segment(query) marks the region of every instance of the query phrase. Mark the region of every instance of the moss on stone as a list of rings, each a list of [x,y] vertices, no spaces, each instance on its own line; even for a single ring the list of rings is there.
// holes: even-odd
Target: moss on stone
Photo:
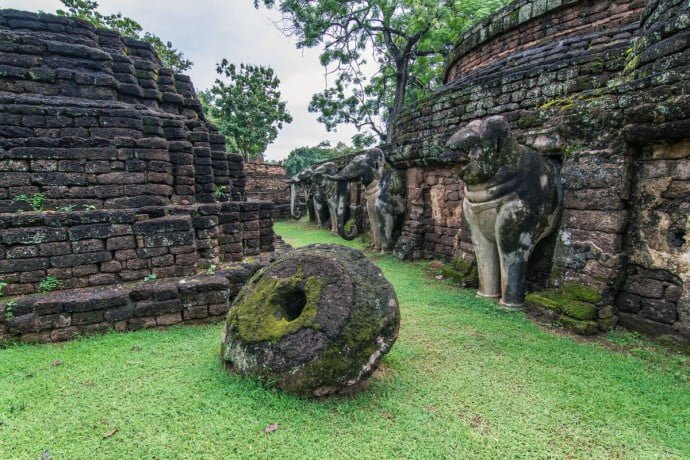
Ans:
[[[597,59],[593,61],[588,65],[590,72],[594,74],[599,74],[603,72],[604,71],[605,63],[602,59]]]
[[[541,120],[540,113],[538,112],[531,112],[530,114],[520,117],[516,122],[518,127],[523,129],[528,128],[534,127],[534,126],[538,125]]]
[[[595,335],[598,331],[598,327],[596,322],[592,321],[579,320],[564,314],[559,318],[558,322],[565,328],[571,330],[576,333],[582,335]]]
[[[320,294],[325,283],[321,279],[313,277],[304,279],[299,273],[292,277],[283,279],[266,277],[262,278],[253,288],[249,295],[236,304],[229,312],[229,317],[237,326],[239,335],[246,343],[254,343],[266,341],[275,343],[287,335],[294,333],[303,328],[308,327],[318,330],[319,326],[315,321]],[[287,317],[280,298],[290,292],[303,292],[306,300],[300,315],[292,321]]]
[[[478,286],[478,272],[476,263],[472,263],[462,259],[454,259],[451,263],[444,265],[441,269],[441,273],[444,277],[457,283],[464,287],[474,287]]]
[[[561,302],[563,313],[574,318],[582,320],[590,320],[595,319],[597,310],[595,306],[589,303],[566,299],[562,299]]]
[[[345,232],[349,234],[353,231],[356,224],[356,223],[355,219],[350,218],[344,225],[344,228]]]
[[[578,301],[587,302],[595,304],[601,302],[602,298],[601,294],[597,290],[592,287],[576,283],[569,283],[563,285],[560,290],[567,297]]]
[[[570,96],[561,98],[557,98],[544,102],[539,108],[542,110],[547,110],[552,108],[559,109],[563,111],[567,110],[573,107],[576,100],[575,94]]]
[[[594,304],[602,300],[599,293],[589,287],[577,284],[567,284],[560,288],[547,290],[536,293],[531,293],[526,296],[526,301],[534,306],[556,311],[560,312],[573,318],[580,320],[595,320],[597,313],[597,308]]]
[[[609,317],[611,318],[607,318],[599,319],[597,323],[600,330],[604,331],[608,331],[612,330],[616,323],[616,321],[614,317]]]
[[[539,293],[530,293],[526,295],[525,300],[528,304],[531,304],[535,306],[540,307],[546,308],[552,310],[560,311],[560,305],[558,301],[542,295]]]

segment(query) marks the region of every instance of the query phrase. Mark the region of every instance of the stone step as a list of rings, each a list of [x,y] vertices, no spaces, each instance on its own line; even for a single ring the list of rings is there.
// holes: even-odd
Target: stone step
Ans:
[[[199,323],[222,319],[240,289],[257,270],[267,264],[274,256],[265,255],[252,261],[225,265],[217,270],[195,276],[146,281],[100,287],[65,290],[4,300],[0,305],[0,343],[16,341],[29,342],[54,342],[72,339],[80,335],[168,326],[180,323]]]

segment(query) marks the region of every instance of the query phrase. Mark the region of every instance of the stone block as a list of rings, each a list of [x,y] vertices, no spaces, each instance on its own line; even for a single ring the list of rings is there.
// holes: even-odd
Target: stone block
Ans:
[[[183,322],[182,313],[170,313],[168,314],[161,315],[156,318],[156,324],[159,326],[169,326]]]

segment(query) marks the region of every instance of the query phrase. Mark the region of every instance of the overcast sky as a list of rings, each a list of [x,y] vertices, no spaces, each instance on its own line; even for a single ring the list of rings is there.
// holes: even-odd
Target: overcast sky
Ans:
[[[144,29],[159,36],[165,41],[170,41],[194,63],[194,67],[188,71],[197,89],[205,89],[211,86],[216,78],[215,64],[225,56],[230,62],[272,66],[280,79],[283,99],[287,100],[293,122],[282,129],[274,143],[267,148],[266,158],[275,160],[284,158],[293,149],[300,146],[315,145],[324,140],[348,142],[355,132],[353,127],[343,125],[335,132],[328,132],[307,109],[312,94],[322,90],[325,84],[323,72],[318,60],[319,50],[297,50],[292,39],[285,37],[272,23],[278,16],[275,12],[264,9],[256,10],[251,0],[98,0],[100,13],[109,14],[119,12],[138,21]],[[53,12],[63,5],[57,0],[0,0],[0,7],[37,11]]]

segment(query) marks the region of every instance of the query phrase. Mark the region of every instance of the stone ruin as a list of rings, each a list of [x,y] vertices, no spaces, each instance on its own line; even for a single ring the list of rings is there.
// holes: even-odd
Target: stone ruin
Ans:
[[[15,340],[48,342],[68,339],[80,333],[135,329],[222,318],[242,285],[266,261],[264,257],[251,257],[274,252],[273,202],[245,201],[245,174],[241,155],[226,153],[224,137],[206,121],[190,79],[163,67],[150,45],[93,26],[84,21],[10,10],[0,10],[0,280],[3,286],[0,303],[0,341]]]
[[[690,5],[679,0],[640,1],[518,0],[464,33],[447,61],[444,87],[401,115],[393,143],[384,147],[389,163],[406,172],[408,212],[394,253],[405,259],[435,258],[472,261],[474,252],[462,206],[464,185],[448,166],[437,162],[452,134],[474,120],[503,114],[519,143],[561,164],[565,207],[556,233],[541,243],[532,257],[528,275],[532,291],[531,304],[567,327],[586,334],[608,329],[617,324],[643,332],[690,341],[690,145]]]
[[[249,160],[244,167],[246,178],[245,192],[247,200],[252,201],[269,201],[274,203],[274,220],[290,219],[290,196],[288,180],[286,173],[285,167],[279,164],[255,162]]]
[[[645,333],[690,343],[690,221],[690,4],[676,0],[639,1],[518,0],[464,33],[446,63],[444,88],[404,111],[396,126],[393,142],[383,146],[387,163],[406,175],[406,217],[393,252],[401,259],[439,259],[453,261],[447,272],[467,285],[476,285],[475,250],[463,204],[466,187],[447,160],[449,141],[455,132],[496,115],[506,118],[518,143],[541,154],[551,163],[558,163],[563,189],[563,209],[556,232],[537,246],[528,266],[528,304],[534,312],[580,334],[593,334],[619,325]],[[351,158],[336,159],[341,169]]]

